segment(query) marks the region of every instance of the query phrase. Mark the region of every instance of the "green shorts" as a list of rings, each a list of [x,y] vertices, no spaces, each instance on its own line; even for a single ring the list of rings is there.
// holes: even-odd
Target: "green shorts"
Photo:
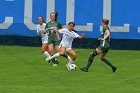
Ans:
[[[105,46],[100,46],[97,48],[103,52],[101,53],[108,53],[108,52],[110,48],[111,47]]]
[[[55,45],[53,46],[56,46],[60,44],[60,40],[59,42],[58,38],[48,38],[48,45],[53,44]]]

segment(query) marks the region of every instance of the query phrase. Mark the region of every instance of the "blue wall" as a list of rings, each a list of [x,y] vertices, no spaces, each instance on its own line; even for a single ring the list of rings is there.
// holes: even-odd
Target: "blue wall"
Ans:
[[[111,26],[124,26],[124,24],[129,24],[129,30],[128,32],[122,31],[117,31],[117,29],[116,28],[115,32],[111,32],[111,37],[117,39],[140,39],[140,33],[138,33],[138,26],[140,26],[140,14],[139,10],[140,0],[112,0],[111,5]],[[103,10],[104,2],[107,0],[75,0],[74,6],[75,10],[74,15],[74,20],[77,25],[85,25],[88,23],[93,23],[93,26],[92,31],[78,31],[79,35],[81,33],[85,33],[87,38],[98,38],[100,35],[100,28],[101,20],[103,17]],[[24,36],[36,36],[36,31],[34,30],[30,30],[24,23],[24,19],[25,19],[24,15],[25,11],[25,6],[24,8],[25,1],[23,0],[0,0],[0,24],[4,23],[5,17],[13,17],[13,21],[12,25],[8,28],[4,29],[0,27],[0,35],[5,35]],[[47,0],[33,0],[33,5],[32,20],[34,24],[37,24],[37,16],[42,15],[45,19],[46,21],[46,13],[47,9],[46,6]],[[55,0],[55,10],[59,12],[59,20],[64,26],[66,23],[66,14],[67,0]]]

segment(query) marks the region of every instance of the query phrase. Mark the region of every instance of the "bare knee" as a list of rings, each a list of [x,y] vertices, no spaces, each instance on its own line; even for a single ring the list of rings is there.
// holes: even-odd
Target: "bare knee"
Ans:
[[[59,52],[59,55],[62,56],[66,53],[64,52]]]
[[[104,61],[105,55],[100,55],[100,60],[103,61]]]
[[[42,53],[45,53],[45,50],[41,50]]]

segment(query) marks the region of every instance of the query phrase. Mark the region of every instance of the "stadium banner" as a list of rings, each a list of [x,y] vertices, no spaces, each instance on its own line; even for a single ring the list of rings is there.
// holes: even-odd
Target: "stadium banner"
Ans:
[[[49,16],[52,11],[56,11],[59,12],[59,16],[58,20],[65,26],[66,26],[68,22],[73,21],[77,24],[76,29],[79,34],[84,33],[85,33],[86,38],[96,38],[100,37],[100,31],[102,30],[101,25],[101,21],[104,17],[110,20],[111,35],[112,38],[117,39],[140,39],[140,13],[138,9],[139,9],[140,0],[129,0],[0,0],[0,35],[21,36],[36,36],[36,32],[37,18],[39,15],[43,16],[47,23],[50,19]]]

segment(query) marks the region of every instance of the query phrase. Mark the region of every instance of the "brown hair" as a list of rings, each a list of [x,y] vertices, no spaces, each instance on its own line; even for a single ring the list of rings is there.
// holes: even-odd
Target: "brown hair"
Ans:
[[[73,22],[69,22],[68,25],[72,24],[75,28],[75,23]]]
[[[72,25],[71,24],[75,27],[76,24],[73,22],[69,22],[68,25]],[[74,29],[73,30],[74,32],[78,32]]]
[[[45,22],[43,16],[38,16],[38,18],[41,17],[43,21],[44,24]]]
[[[107,19],[103,19],[102,22],[106,24],[104,25],[108,25],[109,24],[109,20]]]

